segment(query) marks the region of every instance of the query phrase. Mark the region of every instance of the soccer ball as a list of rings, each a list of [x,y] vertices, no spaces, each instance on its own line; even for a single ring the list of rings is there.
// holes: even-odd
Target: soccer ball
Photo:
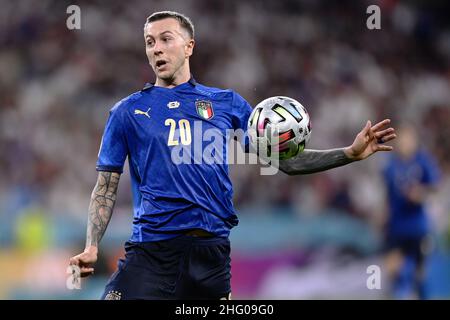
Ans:
[[[311,126],[309,114],[305,108],[296,100],[288,97],[280,96],[276,96],[265,99],[255,107],[250,116],[248,122],[248,132],[251,146],[263,160],[269,161],[277,159],[284,160],[291,158],[303,151],[311,136]]]

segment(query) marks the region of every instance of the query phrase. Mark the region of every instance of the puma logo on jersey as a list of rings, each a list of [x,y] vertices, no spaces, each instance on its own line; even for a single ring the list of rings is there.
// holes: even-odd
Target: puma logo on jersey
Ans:
[[[150,119],[149,110],[150,112],[151,108],[147,108],[149,109],[145,112],[141,110],[137,109],[135,109],[134,114],[137,115],[144,115]]]

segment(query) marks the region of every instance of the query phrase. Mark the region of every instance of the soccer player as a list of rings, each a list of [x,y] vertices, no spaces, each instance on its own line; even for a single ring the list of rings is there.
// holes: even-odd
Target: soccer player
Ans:
[[[119,179],[123,169],[124,162],[128,156],[132,184],[134,219],[131,239],[125,244],[125,258],[119,261],[117,270],[109,280],[102,299],[226,299],[230,297],[230,245],[228,237],[230,229],[239,223],[232,204],[232,187],[226,162],[218,163],[175,163],[172,159],[172,150],[181,146],[190,146],[198,137],[193,136],[195,123],[201,122],[204,130],[218,130],[225,141],[228,129],[247,130],[247,122],[252,108],[241,96],[231,90],[216,89],[197,83],[191,75],[189,60],[194,48],[194,27],[190,19],[179,13],[166,11],[154,13],[148,17],[144,27],[145,48],[149,63],[156,75],[156,82],[118,102],[111,110],[104,132],[97,162],[98,179],[93,191],[89,208],[86,246],[84,252],[71,258],[70,264],[79,266],[83,277],[93,273],[100,241],[105,232],[113,211]],[[340,166],[366,158],[378,151],[390,151],[393,147],[382,144],[395,138],[394,128],[383,129],[390,120],[385,120],[373,126],[369,120],[350,147],[321,151],[306,150],[297,158],[280,162],[280,169],[289,174],[303,174],[317,172]],[[203,150],[207,145],[203,142],[200,146]]]
[[[388,199],[388,216],[385,235],[386,239],[385,248],[386,252],[385,261],[388,273],[391,280],[391,293],[392,297],[401,299],[409,297],[408,294],[412,292],[418,299],[426,299],[428,296],[425,284],[425,268],[426,256],[429,250],[428,236],[430,232],[430,226],[425,202],[430,192],[436,185],[440,175],[436,162],[430,153],[418,146],[418,139],[414,128],[405,124],[399,127],[398,150],[390,156],[384,169],[384,177]],[[407,270],[409,260],[413,266],[412,274]]]

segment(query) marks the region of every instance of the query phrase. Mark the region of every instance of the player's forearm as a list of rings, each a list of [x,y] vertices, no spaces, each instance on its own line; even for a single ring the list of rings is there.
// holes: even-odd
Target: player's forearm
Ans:
[[[314,150],[306,149],[297,156],[287,160],[283,160],[279,162],[279,166],[280,170],[290,175],[309,174],[319,172],[338,167],[348,164],[354,161],[349,155],[347,148],[338,148],[340,149],[320,150]]]
[[[99,172],[97,182],[91,196],[91,199],[89,207],[88,221],[86,243],[86,248],[97,247],[105,232],[112,215],[113,209],[115,204],[117,191],[120,175],[119,173],[109,172]]]

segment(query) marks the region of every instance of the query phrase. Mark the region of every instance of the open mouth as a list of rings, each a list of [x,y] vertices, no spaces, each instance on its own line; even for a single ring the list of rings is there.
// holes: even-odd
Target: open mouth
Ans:
[[[155,62],[157,63],[155,64],[158,69],[162,67],[167,64],[167,62],[163,60],[159,60]]]

